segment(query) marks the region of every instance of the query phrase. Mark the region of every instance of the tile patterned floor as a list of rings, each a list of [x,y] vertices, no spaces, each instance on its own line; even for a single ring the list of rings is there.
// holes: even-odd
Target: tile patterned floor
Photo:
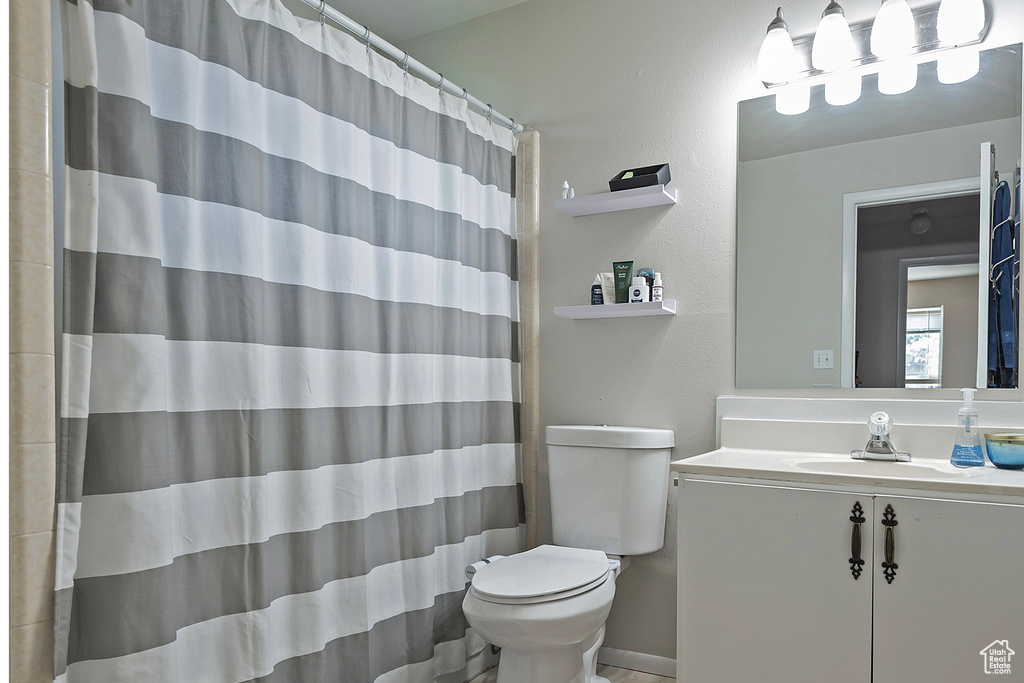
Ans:
[[[612,683],[675,683],[676,678],[666,677],[641,672],[637,672],[605,665],[598,665],[597,674],[606,678]],[[497,676],[497,666],[484,672],[469,683],[495,683]]]

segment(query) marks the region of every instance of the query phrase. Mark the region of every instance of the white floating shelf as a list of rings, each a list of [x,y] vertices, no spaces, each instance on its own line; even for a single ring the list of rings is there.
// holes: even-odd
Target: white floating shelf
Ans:
[[[677,188],[661,185],[655,185],[639,188],[556,200],[554,205],[557,210],[575,217],[594,214],[673,204],[677,203]]]
[[[559,317],[574,319],[619,318],[627,317],[676,315],[676,300],[665,300],[660,302],[570,306],[558,307],[554,308],[554,314]]]

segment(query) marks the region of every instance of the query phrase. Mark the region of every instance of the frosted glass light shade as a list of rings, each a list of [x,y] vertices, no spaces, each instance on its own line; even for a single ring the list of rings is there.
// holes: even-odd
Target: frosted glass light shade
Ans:
[[[965,47],[945,52],[939,55],[937,62],[937,74],[939,82],[945,84],[954,84],[968,80],[978,74],[980,67],[980,56],[978,50],[974,47]]]
[[[814,37],[812,45],[812,66],[823,71],[834,71],[849,67],[855,55],[855,48],[848,22],[841,12],[829,13],[822,17]]]
[[[937,31],[939,40],[945,45],[953,45],[975,39],[983,31],[985,23],[985,8],[983,0],[942,0],[939,7],[937,22]]]
[[[776,90],[775,101],[776,110],[779,114],[786,115],[796,115],[804,113],[809,109],[810,99],[810,86],[805,83],[795,83]]]
[[[919,235],[926,233],[932,226],[932,221],[926,209],[915,209],[909,224],[910,231],[914,234]]]
[[[828,104],[835,106],[843,106],[854,102],[859,99],[862,91],[862,76],[858,73],[845,72],[829,76],[825,82],[825,99]]]
[[[910,8],[906,0],[885,0],[873,23],[870,40],[872,53],[881,59],[891,59],[903,57],[910,54],[916,40],[916,32],[914,18]]]
[[[878,88],[880,93],[888,95],[902,94],[911,90],[917,85],[918,73],[917,63],[901,60],[881,65],[878,74]]]
[[[769,31],[765,37],[760,49],[757,62],[757,78],[766,83],[781,83],[788,82],[796,70],[796,54],[790,34],[785,28],[774,28]]]

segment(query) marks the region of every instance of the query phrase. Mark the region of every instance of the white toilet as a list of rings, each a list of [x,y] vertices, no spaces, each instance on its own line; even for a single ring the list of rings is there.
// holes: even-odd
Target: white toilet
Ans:
[[[556,545],[543,546],[487,564],[474,575],[462,607],[469,623],[482,638],[501,648],[497,683],[608,683],[596,674],[597,656],[614,596],[616,575],[628,564],[629,556],[654,552],[663,547],[671,449],[675,444],[672,430],[601,426],[550,426],[546,429],[553,538]]]

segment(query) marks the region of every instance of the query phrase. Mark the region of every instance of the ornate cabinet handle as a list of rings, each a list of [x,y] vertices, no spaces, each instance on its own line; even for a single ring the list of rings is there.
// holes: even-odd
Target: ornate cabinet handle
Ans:
[[[865,522],[863,515],[863,509],[858,500],[852,508],[852,513],[849,519],[853,522],[851,540],[851,558],[849,559],[850,569],[855,580],[858,580],[862,572],[864,561],[861,557],[861,524]]]
[[[898,523],[892,504],[888,504],[885,509],[882,523],[885,527],[884,544],[884,560],[882,564],[886,581],[890,584],[894,581],[898,564],[894,562],[895,546],[894,528]]]

